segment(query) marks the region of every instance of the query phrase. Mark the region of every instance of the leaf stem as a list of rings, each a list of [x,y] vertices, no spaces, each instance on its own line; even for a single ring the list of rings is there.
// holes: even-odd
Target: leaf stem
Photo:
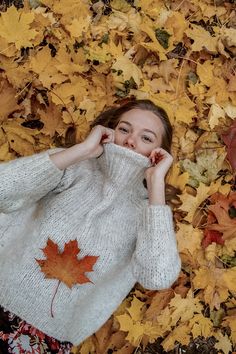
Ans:
[[[53,305],[53,302],[57,292],[60,284],[62,282],[59,280],[55,291],[51,302],[51,309],[50,307],[51,311],[51,316],[53,319],[53,316],[54,318],[52,309]]]

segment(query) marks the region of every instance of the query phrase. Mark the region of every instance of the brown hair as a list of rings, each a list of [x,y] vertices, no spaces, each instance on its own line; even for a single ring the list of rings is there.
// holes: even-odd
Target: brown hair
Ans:
[[[164,132],[162,138],[162,142],[161,147],[169,153],[171,149],[172,135],[172,127],[169,120],[168,116],[164,109],[154,104],[151,100],[144,99],[142,100],[132,100],[118,107],[114,107],[107,110],[99,114],[95,120],[91,123],[90,127],[92,128],[97,125],[102,125],[112,129],[115,129],[122,115],[127,112],[133,109],[138,109],[150,111],[154,113],[160,119],[162,123],[164,128]]]

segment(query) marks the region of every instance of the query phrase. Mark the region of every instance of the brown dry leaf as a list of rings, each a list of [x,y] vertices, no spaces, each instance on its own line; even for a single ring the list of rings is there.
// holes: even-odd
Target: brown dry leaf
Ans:
[[[97,354],[101,354],[105,353],[108,346],[108,342],[111,336],[112,332],[112,325],[113,321],[111,317],[95,334],[93,337],[94,346],[95,346]]]
[[[20,107],[17,103],[16,95],[16,91],[6,80],[2,80],[0,83],[0,104],[1,108],[0,115],[0,122],[5,120],[8,118],[9,114],[15,111],[16,110],[20,109]]]
[[[234,238],[236,235],[236,220],[234,214],[231,217],[230,213],[230,209],[234,210],[236,205],[236,192],[231,192],[228,197],[227,197],[220,193],[216,193],[212,195],[211,200],[214,204],[207,207],[212,212],[215,218],[213,221],[208,223],[207,228],[210,230],[217,230],[223,234],[222,238],[225,240]]]
[[[147,321],[156,321],[160,312],[169,304],[170,300],[170,299],[174,297],[174,293],[173,289],[169,289],[165,290],[162,290],[157,292],[152,299],[151,303],[144,315],[144,320]]]
[[[41,128],[41,133],[45,133],[45,135],[50,135],[48,136],[53,137],[56,131],[60,136],[65,134],[67,125],[64,123],[62,119],[62,113],[60,109],[54,104],[50,103],[46,110],[38,110],[38,115],[39,113],[40,119],[44,125],[42,129]]]

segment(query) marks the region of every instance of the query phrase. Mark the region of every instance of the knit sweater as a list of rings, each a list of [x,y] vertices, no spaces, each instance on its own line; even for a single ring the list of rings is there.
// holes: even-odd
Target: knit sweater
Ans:
[[[171,210],[167,205],[149,205],[147,191],[143,184],[144,172],[150,164],[149,159],[129,149],[111,143],[104,145],[104,153],[98,158],[94,158],[77,163],[62,171],[52,161],[48,155],[61,149],[53,149],[0,164],[0,304],[49,336],[78,345],[102,326],[137,282],[147,289],[159,289],[168,288],[176,279],[180,270],[180,260],[177,249]],[[46,279],[35,259],[46,259],[41,249],[46,246],[48,238],[52,239],[62,251],[68,241],[76,239],[80,249],[78,260],[86,255],[99,256],[91,272],[85,273],[92,282],[74,285],[71,289],[61,282],[53,304],[54,318],[50,313],[51,300],[58,282],[56,279]]]

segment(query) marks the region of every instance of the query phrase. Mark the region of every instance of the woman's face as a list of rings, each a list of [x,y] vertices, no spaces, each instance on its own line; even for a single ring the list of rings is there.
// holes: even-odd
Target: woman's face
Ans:
[[[152,112],[147,110],[143,110],[136,108],[138,109],[133,109],[125,113],[121,116],[118,124],[115,129],[115,138],[114,143],[121,146],[128,148],[136,152],[148,157],[153,149],[161,146],[164,129],[162,122],[159,117]]]

